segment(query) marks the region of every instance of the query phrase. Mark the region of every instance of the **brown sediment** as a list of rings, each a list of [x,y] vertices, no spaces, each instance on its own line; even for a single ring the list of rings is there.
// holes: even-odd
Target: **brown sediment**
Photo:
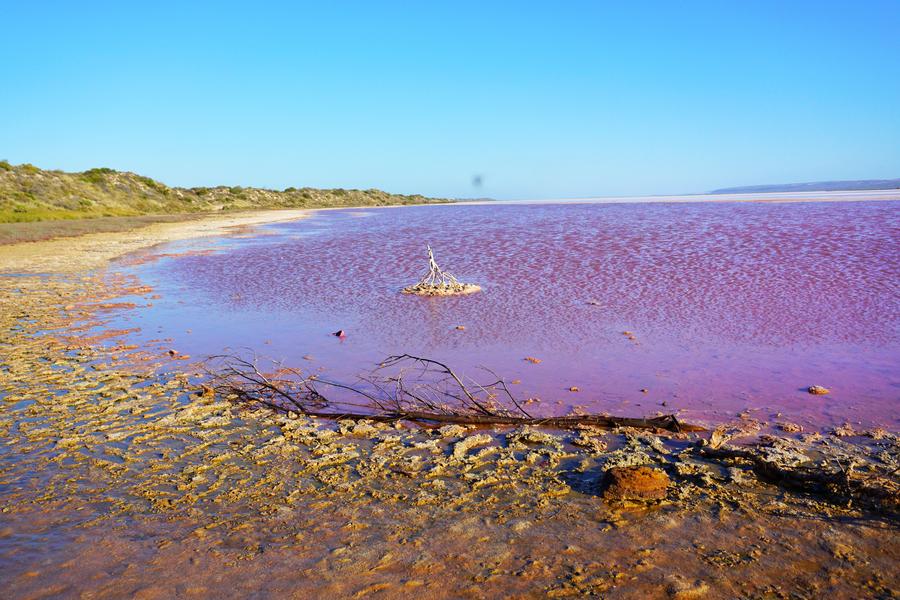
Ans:
[[[840,597],[891,597],[900,587],[895,567],[900,556],[896,515],[887,504],[860,504],[854,495],[863,484],[890,491],[896,480],[900,440],[888,431],[853,437],[765,438],[750,446],[726,445],[746,433],[723,428],[711,437],[690,432],[654,434],[623,427],[610,431],[587,427],[563,434],[532,427],[478,429],[453,424],[434,429],[365,421],[329,421],[240,406],[207,390],[191,366],[173,366],[166,348],[137,348],[125,343],[107,346],[78,326],[99,323],[98,306],[135,287],[135,281],[68,270],[62,276],[0,277],[0,568],[0,586],[9,597],[229,597],[255,595],[329,597],[570,597],[588,595],[615,597],[787,597],[794,593]],[[670,479],[665,492],[631,509],[603,501],[603,477],[613,468],[650,467]],[[838,475],[827,489],[780,487],[778,480],[817,466]],[[76,245],[57,259],[102,265],[86,246]],[[45,258],[15,265],[20,272],[52,264]],[[849,490],[847,497],[830,498],[834,490]]]

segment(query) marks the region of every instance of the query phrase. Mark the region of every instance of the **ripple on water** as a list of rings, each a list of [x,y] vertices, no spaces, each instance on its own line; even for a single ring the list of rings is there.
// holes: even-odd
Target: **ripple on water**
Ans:
[[[765,420],[781,412],[810,425],[850,420],[897,427],[900,255],[900,213],[896,202],[860,203],[432,206],[360,211],[325,211],[305,221],[268,226],[266,236],[228,240],[216,254],[195,253],[131,267],[164,296],[138,318],[147,336],[172,335],[181,350],[196,355],[244,346],[298,365],[307,354],[334,374],[349,377],[391,353],[412,352],[440,359],[473,374],[480,364],[522,381],[520,395],[541,397],[544,413],[565,411],[577,406],[632,415],[682,409],[687,417],[719,419],[749,408]],[[425,271],[424,244],[434,246],[439,263],[463,280],[481,285],[484,292],[465,297],[419,298],[397,293]],[[813,399],[804,390],[815,383],[831,388],[831,396]],[[326,334],[339,328],[349,331],[343,342]],[[543,359],[539,365],[522,361],[528,355]]]

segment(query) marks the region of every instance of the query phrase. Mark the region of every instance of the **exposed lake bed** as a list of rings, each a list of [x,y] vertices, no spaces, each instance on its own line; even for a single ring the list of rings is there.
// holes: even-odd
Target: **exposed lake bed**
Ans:
[[[689,267],[681,288],[659,287],[673,275],[633,262],[625,269],[553,262],[554,247],[532,239],[534,259],[514,240],[478,230],[485,217],[450,216],[466,239],[512,246],[506,253],[441,243],[438,231],[415,229],[391,210],[320,213],[307,221],[267,228],[269,234],[195,242],[133,254],[95,274],[1,278],[4,311],[3,508],[0,544],[4,586],[25,598],[57,595],[102,597],[243,596],[267,592],[288,595],[465,597],[602,594],[624,597],[787,596],[802,588],[815,595],[891,597],[897,588],[896,505],[842,500],[839,487],[820,495],[792,491],[767,480],[746,458],[727,461],[701,450],[728,447],[704,434],[662,434],[624,430],[423,429],[411,424],[324,422],[246,406],[204,393],[199,358],[232,348],[315,365],[333,376],[351,376],[395,351],[416,351],[471,368],[484,362],[521,386],[546,415],[582,409],[644,416],[681,409],[682,418],[721,427],[719,437],[753,438],[783,422],[800,422],[805,431],[763,441],[775,464],[808,461],[867,480],[887,479],[881,489],[895,493],[897,459],[896,363],[896,207],[854,212],[854,223],[869,220],[877,231],[860,242],[885,246],[867,268],[837,246],[828,250],[845,269],[835,284],[816,271],[809,275],[827,299],[817,303],[802,285],[791,298],[771,291],[769,300],[788,320],[750,333],[729,319],[744,295],[695,314]],[[423,236],[451,271],[485,287],[466,298],[405,298],[398,291],[420,274]],[[670,479],[664,499],[624,505],[602,499],[604,471],[640,465],[665,471]],[[679,353],[661,325],[672,321],[695,342],[697,328],[714,324],[717,351]],[[611,255],[627,261],[626,248],[657,264],[692,256],[690,248],[660,256],[628,239]],[[727,280],[704,271],[710,295],[742,282],[759,265],[751,265]],[[572,359],[576,350],[603,357],[603,376],[595,378]],[[660,376],[661,356],[698,361]],[[662,303],[640,315],[627,311],[646,294]],[[784,331],[816,344],[798,350],[780,338]],[[751,301],[743,311],[756,325],[770,322]],[[799,354],[823,363],[781,370]],[[428,207],[402,211],[477,211],[476,207]],[[804,388],[815,383],[834,388],[821,398]],[[690,376],[695,369],[708,399],[704,405]],[[749,370],[739,361],[776,354]],[[829,295],[839,288],[858,290],[834,301]],[[344,342],[329,334],[340,327],[349,331]],[[672,227],[689,231],[691,222],[680,219]],[[635,290],[628,272],[647,282]]]

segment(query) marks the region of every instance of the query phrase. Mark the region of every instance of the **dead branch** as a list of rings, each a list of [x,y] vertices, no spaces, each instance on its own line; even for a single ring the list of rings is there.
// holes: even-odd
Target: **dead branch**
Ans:
[[[387,358],[369,375],[353,385],[332,381],[279,365],[271,373],[262,371],[255,361],[236,356],[213,356],[208,369],[215,392],[246,403],[262,405],[280,411],[330,419],[389,421],[406,421],[422,423],[451,423],[483,426],[502,425],[518,426],[527,425],[564,429],[591,426],[605,428],[626,427],[677,432],[702,431],[701,427],[682,423],[673,415],[650,418],[635,418],[604,415],[587,415],[535,417],[523,408],[502,378],[486,369],[496,380],[484,384],[462,377],[440,361],[404,354]],[[328,388],[334,393],[328,395],[320,390]]]
[[[456,277],[440,268],[436,263],[431,246],[427,245],[429,264],[428,270],[417,283],[403,288],[402,293],[432,296],[466,294],[479,291],[480,287],[476,285],[462,283]]]

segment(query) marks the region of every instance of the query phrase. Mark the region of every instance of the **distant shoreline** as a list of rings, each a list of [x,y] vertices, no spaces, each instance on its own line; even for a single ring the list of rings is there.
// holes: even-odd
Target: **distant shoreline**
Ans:
[[[132,232],[186,231],[194,229],[204,229],[211,223],[226,223],[230,225],[246,223],[255,224],[290,219],[292,215],[324,210],[366,210],[392,208],[407,206],[500,206],[566,204],[657,204],[661,203],[684,204],[842,202],[885,201],[900,201],[900,190],[861,190],[840,192],[791,192],[756,194],[645,196],[626,196],[579,198],[508,200],[489,200],[485,199],[398,205],[369,205],[291,209],[270,208],[266,209],[223,211],[215,213],[179,213],[164,215],[145,215],[133,217],[109,217],[12,223],[0,223],[0,248],[6,248],[64,239],[78,239]]]
[[[727,194],[790,192],[866,191],[889,190],[900,190],[900,179],[870,179],[864,180],[825,181],[783,184],[771,184],[740,186],[716,189],[708,193],[713,195]]]
[[[634,203],[710,203],[743,202],[751,203],[828,202],[895,201],[900,200],[900,189],[881,190],[814,191],[804,192],[780,192],[728,194],[693,194],[646,196],[619,196],[507,200],[484,200],[455,202],[447,204],[607,204]]]

